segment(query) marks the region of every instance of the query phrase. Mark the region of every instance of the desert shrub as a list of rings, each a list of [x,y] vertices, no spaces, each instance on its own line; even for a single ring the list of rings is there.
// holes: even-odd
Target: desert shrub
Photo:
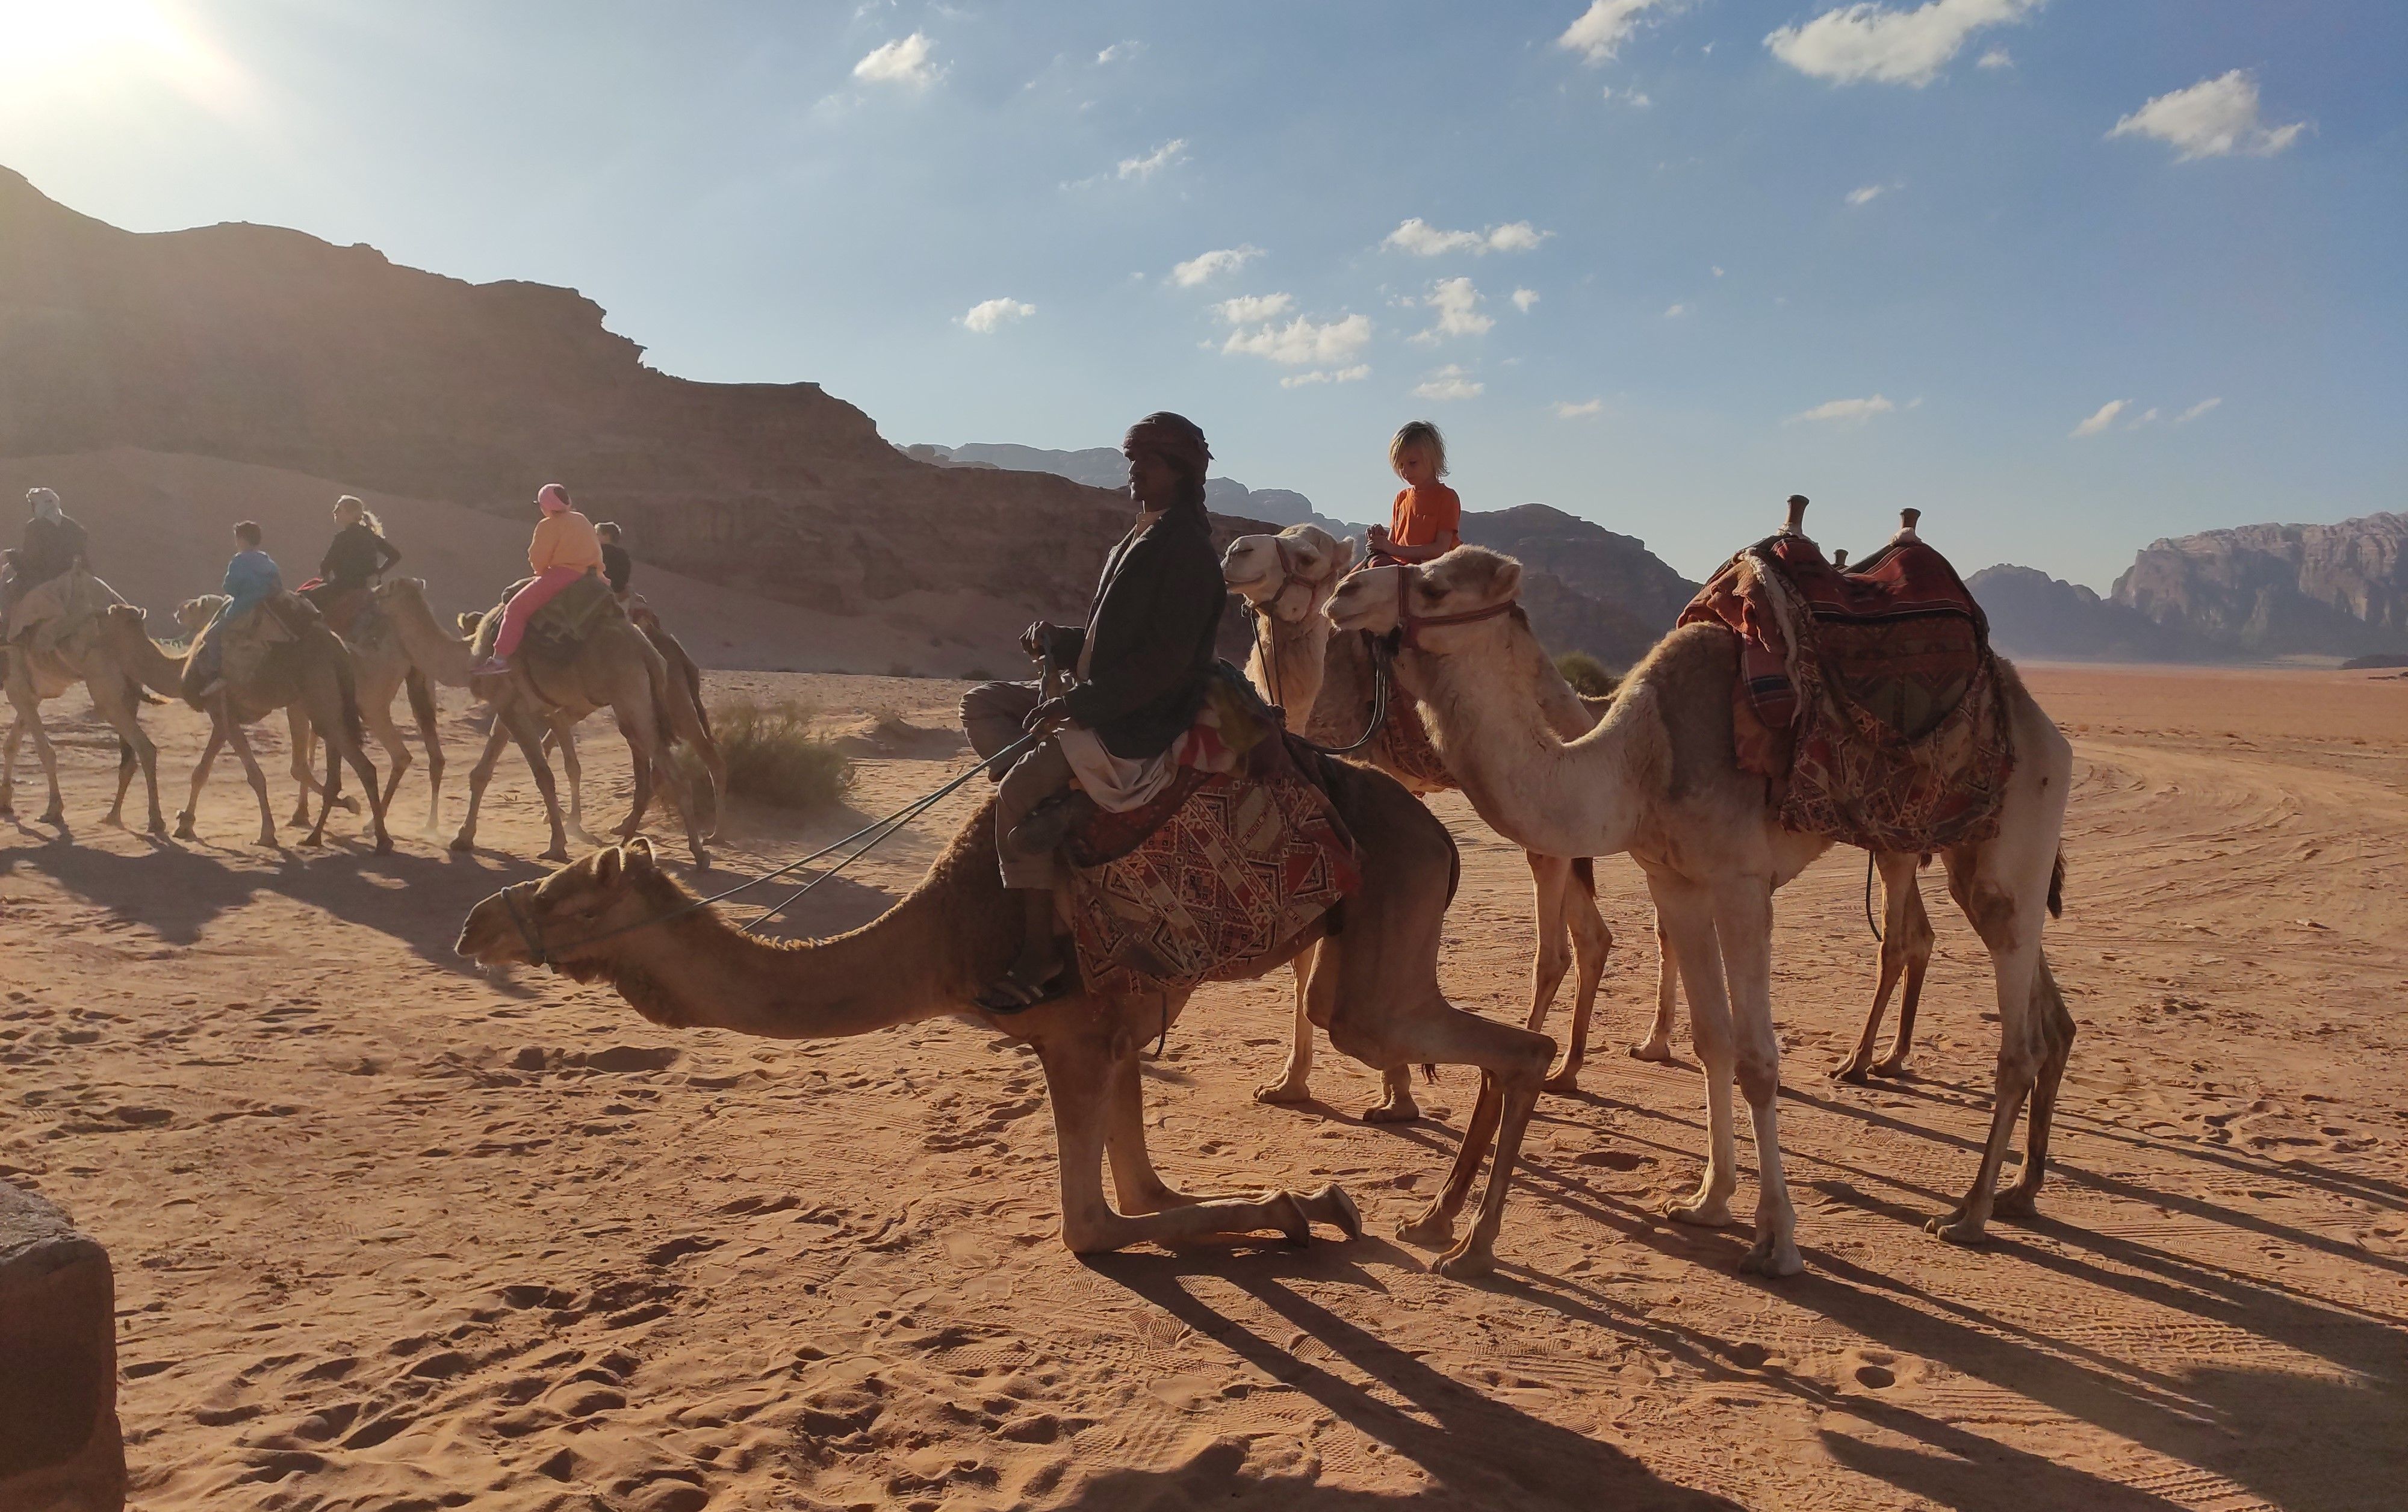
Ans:
[[[1619,678],[1596,658],[1584,652],[1570,651],[1556,658],[1555,664],[1558,671],[1576,692],[1591,697],[1606,697],[1614,693]]]
[[[791,699],[765,703],[751,696],[737,696],[712,705],[712,728],[727,764],[729,789],[733,794],[779,807],[808,811],[836,804],[850,791],[854,776],[851,760],[810,729],[816,711],[808,702]],[[692,750],[681,747],[678,756],[690,782],[703,772],[699,759]]]

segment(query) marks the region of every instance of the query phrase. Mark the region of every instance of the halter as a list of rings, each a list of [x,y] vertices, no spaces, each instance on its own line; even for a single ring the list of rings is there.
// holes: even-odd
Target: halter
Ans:
[[[529,964],[540,967],[550,964],[538,927],[531,913],[522,907],[519,895],[522,889],[533,889],[540,885],[531,880],[503,888],[498,893],[511,920],[521,934],[529,952]]]
[[[1509,598],[1482,608],[1445,615],[1420,616],[1413,613],[1410,605],[1410,587],[1420,569],[1409,563],[1398,563],[1397,617],[1400,649],[1422,650],[1418,632],[1426,628],[1454,626],[1483,621],[1505,615],[1516,607],[1516,599]]]

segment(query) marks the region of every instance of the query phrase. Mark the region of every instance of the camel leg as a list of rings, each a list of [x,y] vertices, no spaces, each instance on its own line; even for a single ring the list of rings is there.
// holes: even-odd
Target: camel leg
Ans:
[[[1291,1047],[1283,1068],[1278,1079],[1259,1086],[1254,1095],[1256,1101],[1268,1104],[1297,1104],[1311,1099],[1310,1077],[1314,1049],[1314,1029],[1308,1011],[1308,982],[1319,948],[1317,943],[1299,954],[1290,965],[1294,980],[1294,1010]]]
[[[1137,1078],[1135,1042],[1113,1046],[1100,1034],[1039,1042],[1056,1128],[1064,1244],[1076,1254],[1106,1252],[1146,1241],[1170,1242],[1213,1235],[1276,1230],[1298,1246],[1309,1242],[1312,1220],[1320,1216],[1353,1235],[1360,1231],[1351,1200],[1334,1186],[1306,1197],[1277,1191],[1254,1199],[1205,1198],[1154,1212],[1125,1214],[1114,1211],[1104,1195],[1102,1163],[1112,1117],[1118,1077]],[[1136,1124],[1141,1145],[1142,1118]]]
[[[1114,1058],[1107,1115],[1105,1148],[1121,1214],[1142,1215],[1228,1198],[1193,1196],[1171,1188],[1161,1179],[1152,1162],[1145,1135],[1142,1113],[1142,1077],[1137,1055],[1131,1054]],[[1295,1196],[1309,1220],[1329,1223],[1346,1232],[1349,1237],[1360,1236],[1360,1219],[1352,1202],[1339,1187],[1327,1186],[1315,1192]]]
[[[1526,1027],[1541,1031],[1564,969],[1564,941],[1569,936],[1570,960],[1577,965],[1573,1014],[1562,1066],[1541,1083],[1541,1091],[1576,1092],[1598,986],[1612,948],[1612,933],[1597,907],[1592,885],[1582,880],[1579,863],[1529,855],[1538,904],[1537,915],[1543,922],[1549,916],[1549,871],[1554,875],[1555,925],[1542,923],[1534,974],[1532,1008]]]
[[[421,837],[430,841],[439,838],[442,806],[442,787],[445,766],[439,725],[439,708],[432,683],[425,675],[413,667],[407,675],[405,684],[421,738],[428,772],[428,809]]]
[[[16,709],[4,745],[0,745],[0,815],[14,815],[14,765],[22,735],[29,717],[20,705]]]
[[[322,788],[314,777],[312,767],[317,743],[317,734],[302,706],[297,702],[286,707],[291,758],[291,773],[296,783],[296,806],[288,822],[291,826],[309,824],[308,801],[313,794],[322,796]],[[322,812],[318,828],[322,828]],[[313,838],[303,843],[316,844]]]
[[[2042,1000],[2046,1053],[2032,1091],[2028,1120],[2025,1169],[2015,1185],[1996,1198],[1994,1212],[1997,1216],[2025,1218],[2033,1216],[2046,1164],[2055,1103],[2078,1029],[2067,1008],[2043,953],[2038,966],[2036,990]]]
[[[119,740],[120,755],[116,786],[111,804],[102,821],[110,828],[123,829],[122,806],[139,764],[132,745],[121,735]]]
[[[1452,1248],[1455,1241],[1454,1220],[1468,1198],[1488,1147],[1493,1141],[1501,1108],[1494,1077],[1484,1071],[1473,1111],[1467,1122],[1448,1175],[1427,1206],[1416,1217],[1397,1226],[1397,1235],[1412,1244]]]
[[[1361,1118],[1369,1124],[1413,1122],[1422,1117],[1412,1085],[1410,1064],[1386,1067],[1383,1072],[1383,1092],[1381,1101],[1365,1108]]]
[[[179,814],[174,834],[176,838],[189,840],[197,839],[194,824],[198,798],[215,761],[225,740],[224,720],[213,716],[208,738],[193,772],[187,806]]]
[[[64,826],[64,814],[55,750],[40,720],[36,717],[28,721],[36,758],[44,773],[49,793],[48,806],[37,822],[56,826]]]
[[[1796,1215],[1787,1189],[1778,1135],[1779,1042],[1771,1005],[1771,885],[1766,877],[1734,877],[1715,889],[1714,923],[1732,1001],[1736,1076],[1750,1108],[1757,1160],[1759,1191],[1754,1244],[1738,1269],[1774,1277],[1796,1275],[1805,1267],[1795,1243]]]
[[[262,847],[274,848],[278,843],[266,781],[251,749],[242,726],[234,720],[225,706],[227,695],[221,695],[220,720],[226,727],[227,740],[243,764],[246,777],[254,792],[259,807],[262,828],[257,843]],[[306,809],[301,818],[307,819]]]
[[[342,752],[340,749],[343,742],[337,737],[334,727],[330,727],[325,742],[326,776],[321,792],[321,801],[316,820],[300,844],[312,848],[322,845],[323,828],[332,806],[340,795]],[[367,790],[372,802],[376,799],[377,792],[372,774],[367,779]],[[307,788],[303,792],[304,814],[306,819]]]
[[[320,808],[319,828],[322,832],[328,809],[340,792],[340,763],[348,763],[358,777],[368,797],[376,853],[390,853],[394,847],[384,820],[390,792],[380,790],[377,774],[362,744],[346,734],[338,740],[331,734],[327,740],[327,798]]]
[[[1530,870],[1534,903],[1534,945],[1529,1005],[1525,1026],[1532,1032],[1542,1032],[1552,1003],[1573,960],[1567,914],[1572,886],[1570,860],[1526,851],[1526,861]],[[1549,1077],[1547,1091],[1577,1091],[1576,1078],[1581,1048],[1576,1041],[1567,1049],[1564,1068]]]
[[[153,834],[164,834],[166,829],[159,799],[155,744],[140,727],[137,706],[132,697],[122,691],[94,698],[95,706],[121,737],[121,761],[117,796],[108,815],[110,823],[122,825],[122,805],[134,768],[138,765],[145,781],[149,810],[148,832]]]
[[[1659,918],[1655,927],[1658,963],[1656,1014],[1647,1038],[1627,1049],[1631,1058],[1655,1063],[1670,1063],[1673,1058],[1671,1036],[1676,1015],[1680,977],[1678,963]]]
[[[564,862],[568,859],[566,836],[556,787],[549,764],[542,753],[542,729],[531,713],[513,707],[504,720],[525,759],[544,804],[551,834],[551,845],[539,859]]]
[[[2053,1015],[2042,1001],[2042,993],[2057,997],[2053,977],[2044,977],[2042,948],[2047,863],[2042,860],[2037,877],[2009,877],[2008,843],[2002,839],[1948,854],[1950,890],[1991,955],[2000,1008],[2000,1042],[1995,1075],[1993,1120],[1976,1177],[1963,1203],[1950,1215],[1929,1220],[1928,1229],[1953,1243],[1981,1243],[1996,1200],[1995,1185],[2023,1105],[2052,1053]]]
[[[1873,1068],[1873,1052],[1891,993],[1912,969],[1914,980],[1908,990],[1909,1000],[1919,997],[1921,975],[1929,959],[1934,935],[1915,885],[1914,854],[1878,853],[1871,859],[1881,877],[1885,898],[1885,919],[1879,950],[1879,976],[1875,996],[1855,1051],[1832,1075],[1838,1080],[1862,1083]],[[1880,1074],[1894,1077],[1901,1071],[1911,1034],[1911,1009],[1901,1003],[1899,1034]]]
[[[469,773],[469,790],[463,825],[450,844],[450,849],[455,851],[474,850],[477,826],[482,796],[499,758],[502,748],[512,736],[509,721],[496,710],[494,720],[489,732],[484,750]],[[566,860],[566,844],[559,847],[561,853],[557,859]]]
[[[1665,1215],[1677,1221],[1717,1228],[1732,1221],[1728,1202],[1737,1186],[1735,1138],[1731,1100],[1735,1056],[1735,1034],[1712,906],[1703,889],[1690,882],[1649,874],[1649,882],[1656,911],[1659,934],[1667,943],[1688,998],[1693,1048],[1706,1074],[1708,1148],[1706,1168],[1698,1191],[1687,1201],[1667,1204]]]
[[[586,829],[582,818],[581,763],[576,741],[574,724],[563,722],[552,725],[551,730],[561,762],[569,794],[568,832],[581,844],[599,845],[600,841]]]
[[[363,722],[366,730],[387,755],[388,767],[380,796],[373,806],[380,812],[388,809],[404,777],[413,762],[400,730],[393,719],[390,705],[371,699],[362,699]],[[376,793],[380,791],[372,787],[369,792]]]
[[[1900,881],[1907,900],[1906,957],[1897,1031],[1888,1054],[1870,1067],[1872,1075],[1886,1077],[1902,1077],[1911,1047],[1924,980],[1935,944],[1935,934],[1920,894],[1913,868],[1907,868]]]

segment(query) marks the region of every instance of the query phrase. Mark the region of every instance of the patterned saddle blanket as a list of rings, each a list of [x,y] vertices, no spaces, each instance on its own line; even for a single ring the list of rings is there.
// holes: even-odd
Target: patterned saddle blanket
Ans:
[[[1679,620],[1724,625],[1742,639],[1741,669],[1733,695],[1736,754],[1742,768],[1770,778],[1784,826],[1856,846],[1895,852],[1925,852],[1994,836],[2013,756],[2003,698],[1984,614],[1944,556],[1904,531],[1873,555],[1842,572],[1805,535],[1782,534],[1743,550],[1716,573]]]
[[[563,649],[580,644],[606,614],[618,608],[618,601],[602,577],[590,574],[572,582],[543,606],[527,621],[527,638]],[[492,655],[504,610],[511,597],[533,579],[529,578],[513,583],[480,624],[474,649],[480,659]]]
[[[1121,994],[1184,991],[1205,981],[1257,975],[1319,925],[1329,909],[1361,885],[1357,849],[1330,800],[1308,774],[1313,758],[1283,734],[1240,677],[1218,678],[1196,723],[1176,749],[1181,770],[1162,794],[1138,810],[1098,814],[1065,844],[1072,878],[1064,892],[1081,977],[1094,991]]]

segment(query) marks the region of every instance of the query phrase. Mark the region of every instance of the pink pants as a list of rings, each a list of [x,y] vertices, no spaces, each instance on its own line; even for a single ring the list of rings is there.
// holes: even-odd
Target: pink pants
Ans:
[[[584,575],[583,570],[563,566],[548,569],[518,592],[507,604],[496,637],[494,655],[506,659],[514,654],[522,641],[530,619],[554,597]]]

